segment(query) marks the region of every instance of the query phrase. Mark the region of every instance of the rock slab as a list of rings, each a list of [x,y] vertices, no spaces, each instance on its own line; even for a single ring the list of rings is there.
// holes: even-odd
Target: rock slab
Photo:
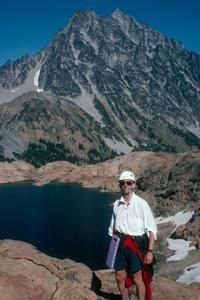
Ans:
[[[116,284],[113,270],[101,270],[94,273],[86,266],[80,263],[77,263],[69,259],[59,259],[48,256],[40,252],[31,245],[21,241],[5,240],[0,241],[0,300],[86,300],[121,299]],[[184,300],[189,299],[196,300],[200,300],[200,284],[192,284],[188,286],[186,284],[178,283],[169,279],[156,276],[153,285],[153,300]],[[133,299],[135,299],[133,294]]]
[[[3,300],[81,300],[96,300],[96,294],[91,290],[92,272],[89,268],[82,264],[76,263],[69,259],[60,260],[55,258],[50,257],[38,251],[32,245],[19,241],[5,240],[0,242],[0,299]]]

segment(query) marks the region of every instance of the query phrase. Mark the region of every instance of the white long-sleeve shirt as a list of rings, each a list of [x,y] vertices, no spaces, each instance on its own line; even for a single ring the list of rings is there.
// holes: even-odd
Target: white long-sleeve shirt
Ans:
[[[157,238],[157,227],[151,210],[148,204],[145,200],[133,193],[133,194],[128,204],[125,201],[123,197],[115,201],[111,221],[109,228],[109,235],[112,236],[115,231],[125,234],[133,236],[142,236],[146,231],[147,235],[149,231],[153,232],[155,239]]]

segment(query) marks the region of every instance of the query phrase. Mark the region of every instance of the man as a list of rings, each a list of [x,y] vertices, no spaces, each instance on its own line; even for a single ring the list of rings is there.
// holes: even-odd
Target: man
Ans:
[[[114,268],[116,271],[116,278],[119,290],[123,300],[129,300],[129,291],[127,286],[131,284],[124,284],[131,281],[136,285],[137,300],[151,299],[151,294],[150,283],[152,275],[149,266],[152,266],[153,258],[153,253],[154,243],[156,239],[157,229],[155,221],[151,210],[146,201],[138,196],[134,193],[135,185],[135,175],[130,171],[123,171],[119,178],[119,185],[122,192],[122,197],[114,202],[113,212],[109,229],[109,235],[117,234],[120,238],[120,242],[115,259]]]

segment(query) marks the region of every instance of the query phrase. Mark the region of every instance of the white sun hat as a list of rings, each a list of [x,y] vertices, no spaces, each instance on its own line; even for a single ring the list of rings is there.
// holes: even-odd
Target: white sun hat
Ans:
[[[133,172],[129,171],[124,171],[120,174],[119,179],[119,181],[126,180],[130,180],[135,181],[135,176]]]

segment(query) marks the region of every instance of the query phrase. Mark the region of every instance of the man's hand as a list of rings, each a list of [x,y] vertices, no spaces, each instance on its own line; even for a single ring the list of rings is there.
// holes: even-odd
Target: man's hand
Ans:
[[[146,264],[151,264],[153,260],[153,253],[149,251],[148,251],[145,257],[144,262]]]

